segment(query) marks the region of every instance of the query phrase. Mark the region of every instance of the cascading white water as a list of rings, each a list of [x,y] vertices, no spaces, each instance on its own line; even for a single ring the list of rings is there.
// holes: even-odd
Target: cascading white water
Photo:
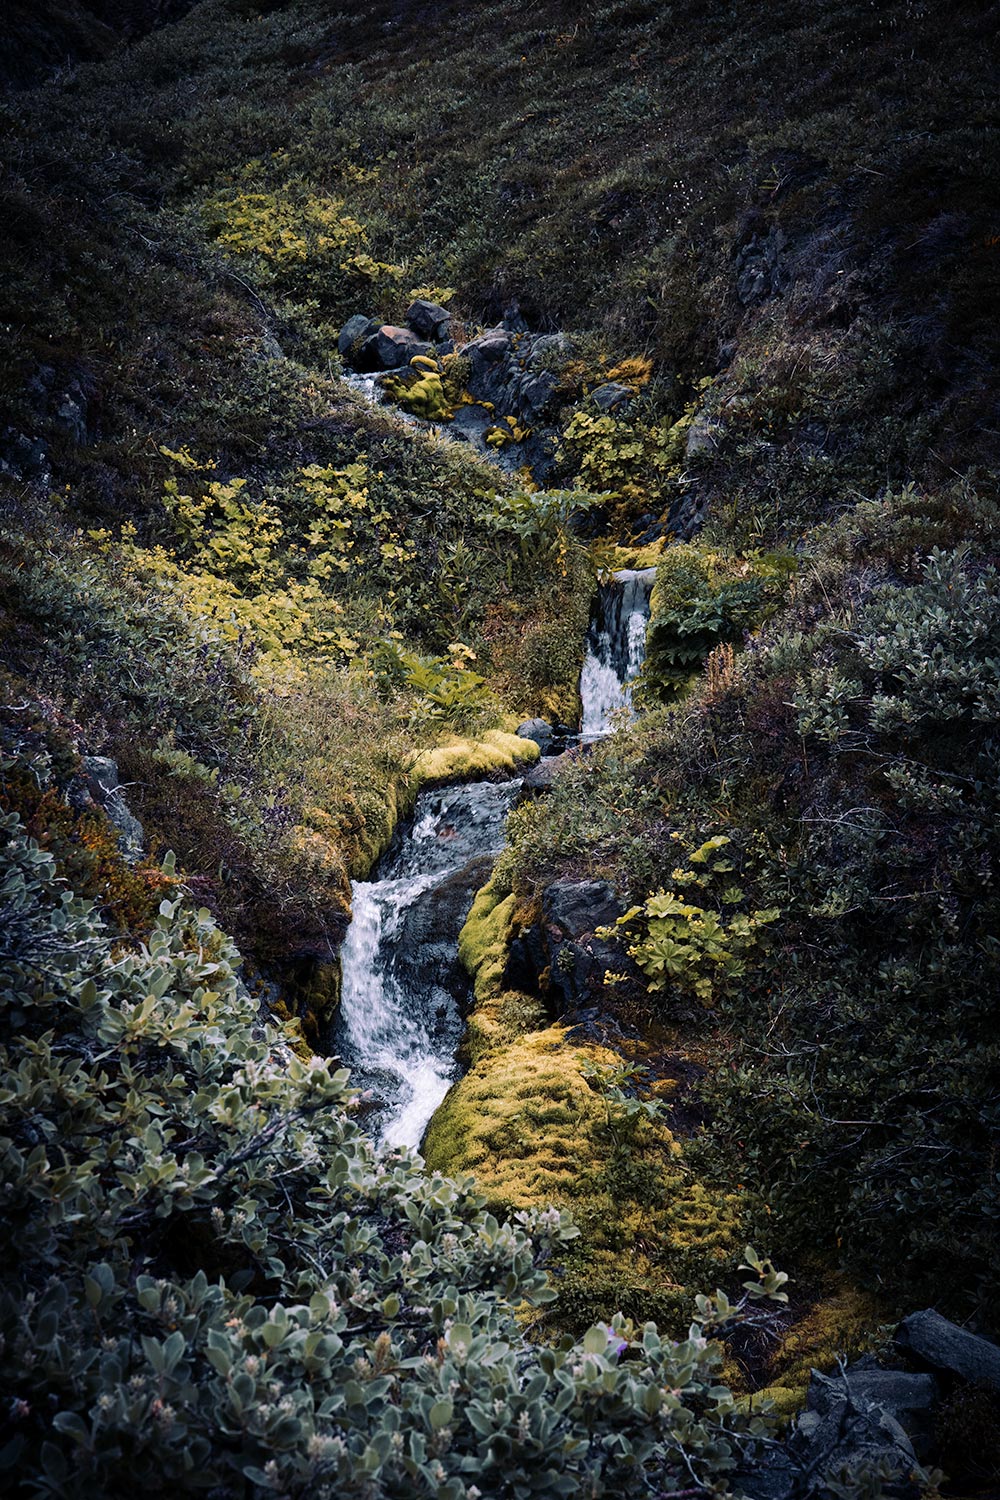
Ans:
[[[581,673],[580,690],[582,709],[581,740],[592,740],[613,733],[618,715],[632,716],[632,685],[644,662],[651,593],[655,577],[655,568],[641,570],[622,570],[612,575],[611,581],[599,588],[587,633],[585,657]]]
[[[372,882],[355,882],[352,889],[353,918],[341,950],[342,998],[332,1043],[357,1083],[374,1095],[376,1115],[368,1127],[385,1145],[418,1147],[429,1120],[458,1073],[455,1057],[463,1026],[461,1003],[469,984],[457,962],[457,938],[475,891],[485,882],[490,866],[504,844],[504,820],[521,782],[479,782],[422,793],[411,824],[383,863],[382,878]]]

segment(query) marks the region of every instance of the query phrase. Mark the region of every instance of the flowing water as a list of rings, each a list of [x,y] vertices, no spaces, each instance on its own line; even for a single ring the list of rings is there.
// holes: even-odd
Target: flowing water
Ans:
[[[613,732],[622,715],[627,719],[632,716],[632,684],[645,660],[646,634],[650,611],[650,597],[655,579],[655,568],[640,570],[623,570],[613,574],[611,580],[599,588],[591,615],[580,682],[582,709],[581,739],[585,741],[603,737]]]
[[[386,1145],[418,1147],[430,1118],[459,1073],[455,1055],[461,1038],[470,983],[457,959],[457,938],[475,891],[485,882],[504,841],[504,822],[521,782],[516,780],[499,783],[477,782],[424,792],[419,796],[413,817],[381,863],[377,880],[352,884],[353,919],[341,950],[343,980],[341,1005],[331,1045],[352,1072],[352,1081],[370,1094],[374,1110],[366,1128]]]

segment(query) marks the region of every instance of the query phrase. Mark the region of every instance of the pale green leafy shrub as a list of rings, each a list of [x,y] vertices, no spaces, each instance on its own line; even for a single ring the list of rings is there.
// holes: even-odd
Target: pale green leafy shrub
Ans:
[[[503,1226],[483,1211],[470,1180],[423,1176],[405,1153],[380,1157],[352,1120],[347,1075],[320,1058],[296,1058],[238,979],[238,954],[207,913],[165,900],[147,943],[113,944],[91,903],[78,900],[55,877],[53,865],[10,814],[0,825],[0,1248],[7,1274],[0,1306],[0,1379],[9,1395],[10,1434],[0,1454],[8,1494],[58,1497],[207,1492],[236,1497],[302,1493],[323,1497],[639,1495],[696,1484],[724,1493],[728,1474],[768,1424],[740,1413],[717,1376],[721,1355],[705,1333],[730,1321],[733,1309],[710,1298],[686,1340],[676,1344],[618,1318],[549,1349],[525,1342],[514,1309],[551,1298],[541,1263],[574,1229],[559,1211],[533,1212]]]

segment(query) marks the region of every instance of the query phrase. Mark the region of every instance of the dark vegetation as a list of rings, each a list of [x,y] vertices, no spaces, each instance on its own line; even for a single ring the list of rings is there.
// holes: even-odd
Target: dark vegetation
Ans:
[[[431,1130],[431,1165],[453,1175],[473,1166],[492,1211],[570,1204],[583,1231],[572,1243],[549,1217],[562,1273],[534,1331],[551,1339],[618,1311],[680,1327],[700,1286],[734,1286],[747,1237],[796,1275],[786,1327],[733,1335],[728,1377],[800,1389],[808,1363],[878,1344],[878,1324],[921,1301],[996,1333],[1000,786],[1000,396],[1000,152],[994,6],[603,3],[469,6],[203,0],[194,6],[14,6],[0,108],[0,679],[3,685],[3,1129],[6,1259],[28,1255],[3,1311],[9,1424],[0,1455],[26,1496],[68,1494],[79,1465],[88,1493],[393,1494],[649,1493],[728,1473],[716,1432],[742,1422],[712,1397],[704,1354],[645,1348],[656,1381],[707,1426],[614,1471],[604,1437],[621,1418],[641,1448],[645,1374],[595,1348],[622,1389],[595,1414],[580,1353],[530,1351],[506,1308],[542,1287],[530,1246],[483,1215],[467,1187],[375,1165],[346,1111],[344,1080],[301,1056],[336,988],[332,962],[349,914],[349,876],[366,873],[420,784],[413,754],[432,747],[457,771],[472,742],[531,713],[572,717],[581,638],[597,566],[658,565],[639,725],[575,764],[513,819],[511,845],[466,934],[477,990],[468,1073]],[[396,322],[415,290],[448,303],[459,334],[518,310],[530,328],[572,334],[555,498],[351,393],[338,379],[337,330],[357,310]],[[534,924],[555,878],[607,877],[633,908],[606,936],[635,967],[601,995],[599,1017],[567,1033],[551,997],[504,987],[509,938]],[[80,799],[81,754],[115,757],[149,855],[127,866],[99,807]],[[494,1429],[451,1417],[486,1399],[455,1327],[510,1341]],[[600,415],[579,393],[623,377],[635,393],[626,410]],[[554,1403],[583,1446],[550,1473]],[[562,489],[603,497],[570,526]],[[991,1398],[979,1391],[961,1421],[988,1428]],[[326,1404],[353,1380],[349,1415]],[[287,1028],[261,1033],[259,1005]]]

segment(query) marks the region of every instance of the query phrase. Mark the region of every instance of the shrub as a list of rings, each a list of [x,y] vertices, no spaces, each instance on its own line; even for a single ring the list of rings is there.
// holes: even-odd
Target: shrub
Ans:
[[[517,1304],[542,1305],[550,1295],[540,1266],[550,1248],[573,1234],[565,1214],[544,1210],[503,1225],[483,1211],[469,1181],[422,1174],[406,1154],[379,1158],[351,1119],[347,1076],[319,1058],[298,1059],[259,1014],[237,975],[238,954],[205,912],[165,899],[148,940],[115,950],[94,908],[55,879],[52,861],[8,814],[0,822],[0,1172],[5,1207],[0,1242],[8,1271],[0,1304],[0,1373],[11,1398],[1,1462],[11,1494],[108,1496],[213,1491],[237,1497],[308,1489],[318,1496],[495,1495],[645,1493],[649,1485],[720,1484],[766,1424],[741,1415],[716,1378],[720,1357],[704,1331],[731,1318],[725,1299],[702,1302],[703,1323],[678,1345],[618,1319],[550,1349],[527,1344],[515,1318]]]

